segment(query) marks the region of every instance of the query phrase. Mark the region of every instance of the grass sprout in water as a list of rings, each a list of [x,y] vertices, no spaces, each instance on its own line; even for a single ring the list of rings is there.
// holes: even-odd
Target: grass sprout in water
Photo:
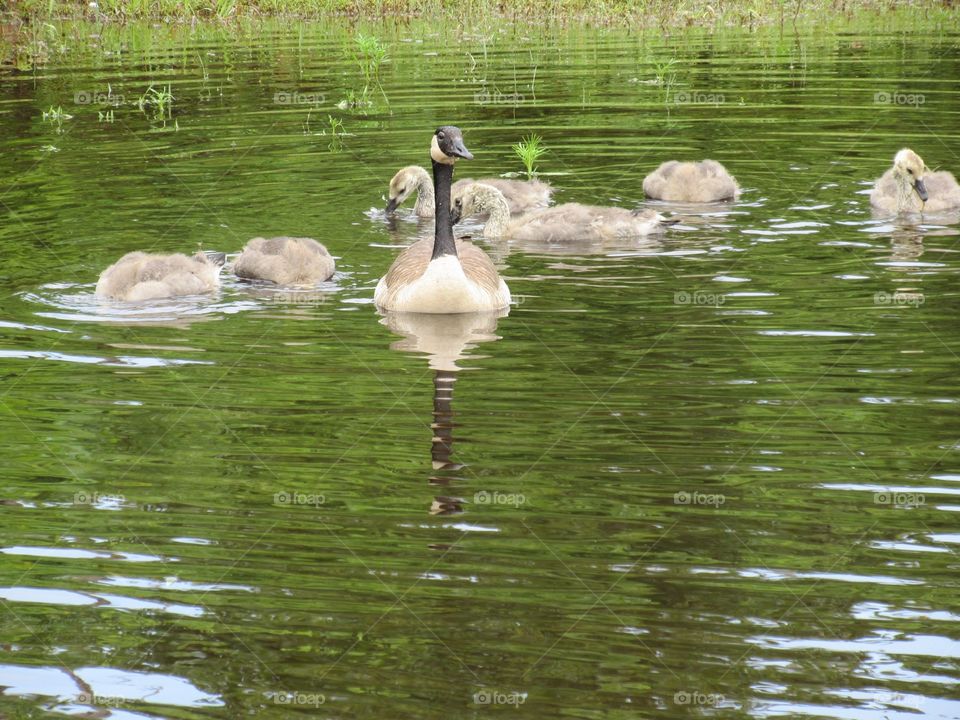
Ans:
[[[542,144],[542,139],[539,135],[531,134],[530,136],[513,145],[513,150],[523,163],[527,174],[527,179],[531,179],[536,175],[537,171],[536,162],[547,152],[547,148]]]
[[[337,109],[345,110],[353,108],[367,107],[373,104],[367,97],[366,93],[358,93],[351,89],[346,91],[345,95],[337,104]]]
[[[674,83],[676,79],[676,74],[670,72],[674,65],[678,62],[676,58],[672,58],[662,61],[653,60],[656,85],[663,86],[668,87]]]
[[[358,33],[355,39],[355,59],[364,77],[365,86],[364,93],[368,92],[369,88],[375,83],[379,86],[379,73],[380,67],[387,57],[387,50],[377,37]]]
[[[331,141],[328,145],[328,149],[335,152],[339,152],[343,148],[342,138],[345,134],[343,128],[343,123],[341,119],[332,116],[328,114],[329,129],[331,137]]]
[[[58,133],[62,131],[62,125],[65,120],[72,119],[73,116],[68,114],[58,105],[55,109],[52,105],[48,110],[43,112],[42,117],[43,121],[48,122],[55,126]]]
[[[379,89],[387,105],[390,104],[380,81],[380,68],[387,57],[387,48],[377,37],[358,33],[354,38],[352,56],[363,78],[363,89],[358,93],[352,90],[348,90],[345,97],[337,106],[343,109],[358,107],[367,107],[373,104],[369,97],[374,88]]]
[[[155,120],[165,120],[171,118],[173,100],[175,99],[172,94],[170,85],[159,89],[151,85],[143,95],[137,100],[137,107],[146,115],[151,116]]]
[[[330,130],[332,136],[336,137],[343,134],[343,124],[341,119],[334,117],[328,114],[328,118]]]
[[[331,137],[331,141],[328,145],[328,149],[337,152],[342,150],[343,145],[342,138],[349,134],[344,131],[343,121],[328,114],[328,126],[316,134]],[[312,111],[309,111],[303,125],[304,129],[304,134],[311,134],[311,129],[310,124]]]

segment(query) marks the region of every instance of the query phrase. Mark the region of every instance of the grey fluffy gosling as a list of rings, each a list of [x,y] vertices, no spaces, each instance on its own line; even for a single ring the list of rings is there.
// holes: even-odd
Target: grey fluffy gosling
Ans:
[[[585,205],[577,203],[568,203],[512,219],[503,196],[497,189],[482,183],[476,183],[464,189],[453,201],[453,219],[456,223],[460,217],[476,212],[486,212],[490,215],[482,234],[487,238],[505,237],[518,240],[561,241],[583,240],[598,241],[639,237],[662,231],[665,226],[675,222],[650,209],[631,211],[623,208]]]
[[[454,241],[450,209],[450,197],[454,165],[458,158],[473,159],[464,144],[461,131],[455,126],[443,126],[436,131],[431,142],[436,203],[435,236],[415,243],[401,252],[377,286],[374,297],[376,305],[382,310],[407,312],[452,314],[500,310],[509,306],[510,292],[489,257],[479,248],[466,241]]]
[[[311,238],[277,237],[267,239],[258,237],[249,241],[233,265],[233,272],[240,278],[266,280],[281,285],[313,284],[327,280],[333,275],[335,268],[334,259],[323,245]]]
[[[650,198],[664,201],[680,203],[703,203],[733,200],[739,195],[740,189],[736,181],[723,165],[713,160],[707,159],[700,162],[690,162],[668,161],[663,163],[643,180],[643,192]]]
[[[190,257],[182,254],[162,255],[137,251],[126,254],[100,275],[95,291],[97,296],[124,301],[142,301],[180,296],[207,294],[219,289],[219,274],[225,260],[224,253],[206,254],[200,252]]]
[[[912,150],[905,148],[896,153],[893,165],[877,180],[870,196],[870,203],[875,209],[892,214],[915,212],[923,212],[932,213],[960,209],[960,187],[952,174],[946,171],[930,172],[921,157]]]
[[[417,216],[424,217],[433,217],[435,202],[432,181],[424,168],[417,166],[408,166],[397,172],[390,182],[388,203],[386,207],[386,213],[392,213],[413,193],[418,194],[414,210]],[[512,213],[520,213],[549,206],[553,189],[549,184],[538,180],[525,181],[497,178],[488,178],[477,181],[466,179],[456,181],[452,186],[453,193],[474,182],[481,182],[494,186],[503,193]]]

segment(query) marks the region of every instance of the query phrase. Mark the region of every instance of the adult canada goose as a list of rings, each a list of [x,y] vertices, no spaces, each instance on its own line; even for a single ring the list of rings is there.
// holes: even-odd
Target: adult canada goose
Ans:
[[[736,181],[723,165],[713,160],[708,159],[698,162],[667,161],[663,163],[643,180],[643,192],[650,198],[664,201],[680,203],[708,203],[735,199],[741,191]]]
[[[376,305],[384,310],[423,313],[461,313],[498,310],[510,306],[510,293],[491,260],[481,249],[466,241],[454,240],[450,211],[450,197],[454,164],[458,158],[472,159],[472,155],[465,147],[459,127],[443,126],[436,131],[432,139],[431,148],[436,206],[434,238],[418,241],[401,252],[377,286],[374,297]]]
[[[101,273],[96,288],[96,295],[123,301],[140,301],[190,295],[206,294],[218,289],[220,272],[225,260],[225,253],[207,253],[199,252],[190,257],[182,254],[162,255],[135,251],[127,254]]]
[[[910,149],[904,148],[895,155],[893,166],[878,179],[870,195],[870,204],[878,210],[894,214],[906,212],[923,212],[932,213],[960,209],[960,187],[952,173],[945,171],[933,172],[928,170],[922,158]]]
[[[327,280],[333,275],[335,267],[334,259],[323,245],[310,238],[282,237],[266,238],[258,237],[249,241],[233,265],[233,271],[238,277],[250,279],[268,280],[280,285],[312,284]]]
[[[482,234],[487,238],[506,237],[519,240],[564,241],[578,240],[597,241],[638,237],[662,231],[665,226],[677,222],[649,209],[629,210],[622,208],[567,203],[512,219],[502,194],[494,187],[479,182],[466,188],[453,199],[453,221],[458,222],[460,218],[478,212],[490,213]]]
[[[388,203],[385,210],[389,215],[413,193],[418,194],[414,210],[418,217],[433,217],[435,204],[433,184],[426,170],[418,166],[408,166],[397,172],[390,182]],[[553,189],[549,184],[538,180],[525,181],[497,178],[487,178],[479,181],[493,186],[500,190],[505,197],[512,213],[520,213],[549,206]],[[452,192],[476,181],[470,179],[463,179],[452,184]]]

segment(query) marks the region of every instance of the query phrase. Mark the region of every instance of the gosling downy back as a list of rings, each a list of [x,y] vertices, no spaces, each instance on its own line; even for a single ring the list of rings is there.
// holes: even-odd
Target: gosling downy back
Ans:
[[[454,193],[457,189],[457,185],[467,185],[475,183],[482,183],[496,188],[504,196],[511,214],[519,214],[549,207],[552,198],[553,188],[550,184],[537,179],[519,180],[500,178],[488,178],[475,181],[467,178],[454,184]]]
[[[935,213],[960,209],[960,186],[953,175],[946,171],[933,172],[929,170],[920,156],[908,148],[904,148],[896,154],[893,165],[877,180],[870,196],[871,206],[881,212],[890,214],[909,213]]]
[[[462,215],[484,212],[489,213],[489,218],[484,227],[484,236],[490,238],[506,237],[519,240],[556,242],[573,241],[598,241],[639,237],[663,231],[666,226],[677,222],[649,209],[628,210],[623,208],[568,203],[511,219],[502,194],[494,187],[481,183],[475,183],[456,195],[453,202],[453,219],[457,222]]]
[[[249,241],[233,265],[233,272],[240,278],[266,280],[281,285],[313,284],[327,280],[333,275],[335,268],[334,259],[322,244],[310,238],[284,237],[266,238],[258,237]]]
[[[418,217],[434,217],[435,200],[432,182],[426,170],[418,166],[408,166],[398,171],[391,180],[386,210],[388,214],[393,212],[413,194],[418,194],[414,210]],[[488,178],[478,181],[468,178],[454,182],[451,189],[454,193],[466,186],[475,182],[482,182],[496,187],[506,198],[511,213],[521,213],[549,206],[553,189],[549,184],[536,179],[527,181],[499,178]]]
[[[680,203],[701,203],[714,202],[737,199],[740,189],[736,181],[723,165],[713,160],[708,159],[698,162],[667,161],[663,163],[643,180],[643,192],[650,198],[664,201]]]
[[[95,291],[97,296],[124,301],[140,301],[212,293],[220,287],[219,274],[225,260],[225,254],[199,252],[189,257],[182,254],[161,255],[136,251],[125,255],[100,275]]]
[[[379,282],[374,295],[375,302],[381,310],[420,313],[466,313],[499,310],[509,306],[510,293],[489,257],[479,248],[466,241],[454,241],[450,209],[450,196],[454,164],[458,158],[472,159],[472,155],[464,145],[461,131],[453,126],[443,126],[435,132],[431,145],[436,203],[435,238],[421,240],[402,251]]]

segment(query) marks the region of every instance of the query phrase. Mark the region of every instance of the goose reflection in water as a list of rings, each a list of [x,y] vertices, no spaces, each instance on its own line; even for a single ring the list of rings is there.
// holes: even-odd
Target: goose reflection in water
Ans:
[[[936,212],[910,212],[891,217],[889,212],[874,206],[871,210],[872,220],[881,222],[871,228],[871,231],[888,237],[890,241],[889,269],[911,272],[917,269],[910,264],[918,262],[925,251],[924,242],[926,238],[953,236],[960,234],[955,226],[960,223],[960,209],[942,209]]]
[[[429,481],[432,486],[446,487],[454,480],[460,479],[458,473],[464,466],[453,459],[454,445],[454,429],[453,394],[458,372],[463,369],[457,362],[470,358],[482,357],[468,354],[479,344],[499,340],[495,333],[498,319],[508,313],[505,309],[497,312],[456,314],[447,315],[389,312],[380,321],[402,339],[391,343],[391,349],[422,354],[426,356],[429,366],[434,372],[433,421],[431,427],[433,432],[431,449],[432,471]],[[447,495],[435,495],[430,510],[430,514],[453,514],[463,512],[463,498]]]
[[[899,217],[884,228],[890,241],[890,253],[880,262],[892,282],[890,288],[878,292],[875,296],[875,302],[882,305],[918,307],[926,302],[923,283],[923,276],[929,276],[943,266],[941,253],[935,252],[932,259],[921,259],[926,250],[925,243],[936,237],[942,237],[948,242],[947,238],[959,234],[955,228],[935,225],[921,225],[908,218]]]

